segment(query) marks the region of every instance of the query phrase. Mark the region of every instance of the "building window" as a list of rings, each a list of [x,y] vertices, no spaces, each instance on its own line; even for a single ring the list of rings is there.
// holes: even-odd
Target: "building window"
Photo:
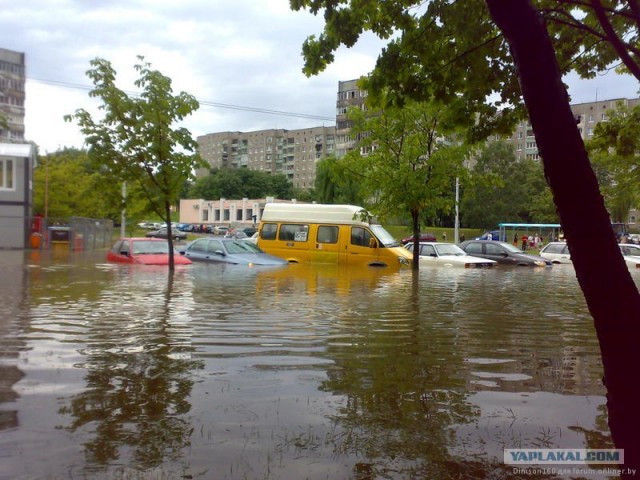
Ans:
[[[14,159],[0,159],[0,189],[12,190],[15,188],[14,175]]]

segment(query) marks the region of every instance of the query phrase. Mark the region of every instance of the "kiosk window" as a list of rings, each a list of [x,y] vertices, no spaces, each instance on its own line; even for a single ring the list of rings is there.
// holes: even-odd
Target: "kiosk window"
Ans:
[[[308,239],[308,231],[309,229],[308,225],[300,224],[282,224],[280,228],[279,240],[287,241],[306,242]]]
[[[275,240],[276,238],[277,228],[277,224],[272,223],[268,223],[263,225],[260,235],[262,239],[269,240]]]
[[[338,239],[338,232],[339,230],[337,226],[318,226],[317,241],[319,243],[333,244],[337,243]]]

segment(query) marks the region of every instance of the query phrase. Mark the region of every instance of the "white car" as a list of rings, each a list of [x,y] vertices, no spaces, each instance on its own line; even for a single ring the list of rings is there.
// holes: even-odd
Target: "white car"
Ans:
[[[436,266],[474,268],[485,268],[494,266],[497,262],[493,260],[482,258],[472,256],[468,254],[457,245],[452,243],[436,242],[419,242],[420,251],[419,256],[420,265],[431,266]],[[413,252],[414,243],[410,243],[404,246],[410,251]]]
[[[550,242],[542,248],[539,255],[544,258],[550,260],[554,264],[571,264],[572,262],[569,250],[566,242]]]
[[[626,263],[629,268],[640,268],[640,245],[630,244],[619,244],[620,248],[623,255]]]

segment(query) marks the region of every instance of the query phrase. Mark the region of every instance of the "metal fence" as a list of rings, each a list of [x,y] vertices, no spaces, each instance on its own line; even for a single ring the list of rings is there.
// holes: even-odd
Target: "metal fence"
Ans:
[[[30,238],[30,248],[48,249],[55,248],[61,249],[66,248],[72,251],[78,251],[93,250],[107,247],[111,245],[113,236],[114,225],[112,220],[77,217],[71,217],[66,219],[56,218],[42,218],[37,222],[32,222],[32,232]]]

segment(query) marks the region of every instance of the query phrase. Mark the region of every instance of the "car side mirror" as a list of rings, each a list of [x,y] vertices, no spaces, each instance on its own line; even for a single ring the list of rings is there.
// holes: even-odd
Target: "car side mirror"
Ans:
[[[376,239],[374,238],[370,238],[369,241],[369,248],[377,248],[378,245]]]
[[[216,255],[222,256],[223,257],[227,255],[221,250],[217,250],[213,253]]]

